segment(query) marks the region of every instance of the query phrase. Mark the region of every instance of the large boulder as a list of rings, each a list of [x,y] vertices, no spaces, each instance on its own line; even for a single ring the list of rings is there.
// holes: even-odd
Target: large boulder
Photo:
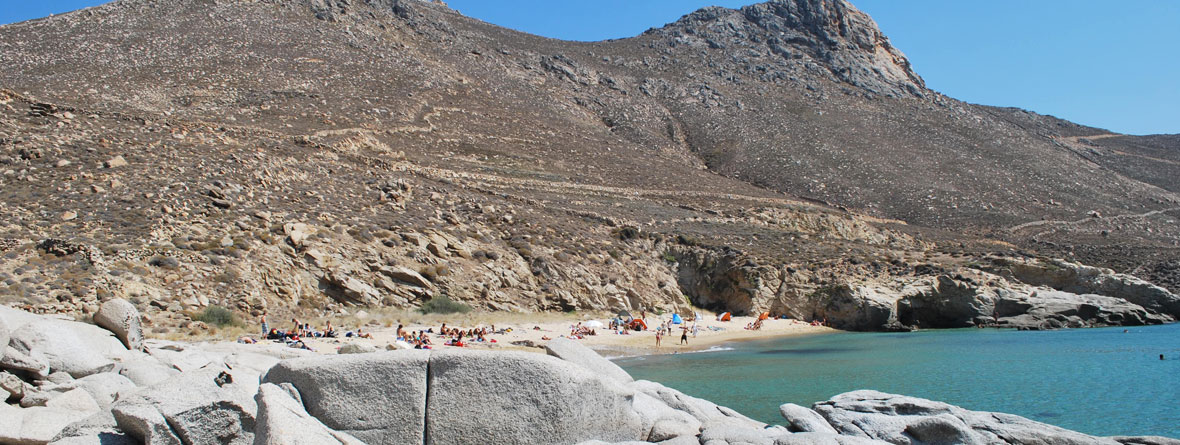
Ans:
[[[121,430],[148,444],[227,444],[244,445],[253,443],[256,406],[253,396],[258,381],[250,382],[247,376],[223,366],[212,366],[203,369],[182,373],[164,382],[138,391],[113,403],[112,412]]]
[[[838,395],[827,401],[816,403],[813,407],[828,423],[843,435],[873,439],[898,444],[936,443],[955,444],[1091,444],[1111,445],[1118,444],[1114,440],[1090,436],[1009,414],[970,411],[941,402],[865,390]]]
[[[425,434],[427,399],[427,370],[431,352],[423,350],[399,351],[331,356],[319,356],[286,360],[273,367],[263,378],[263,382],[276,384],[289,383],[298,391],[307,412],[321,421],[329,428],[346,433],[373,445],[390,444],[421,443]]]
[[[257,424],[255,430],[255,445],[364,445],[364,443],[345,433],[331,430],[316,418],[307,413],[298,397],[298,392],[289,384],[284,384],[287,389],[268,383],[260,386],[256,399],[258,407]]]
[[[48,365],[51,372],[64,371],[75,377],[80,377],[113,369],[115,364],[113,360],[125,357],[128,350],[110,332],[99,327],[82,323],[48,319],[43,319],[27,323],[18,330],[14,331],[10,340],[10,347]]]
[[[837,432],[825,419],[816,412],[810,409],[791,403],[781,404],[779,409],[781,414],[788,423],[786,426],[791,432],[812,432],[832,434],[837,434]]]
[[[93,317],[94,321],[97,325],[113,332],[120,341],[130,350],[143,350],[143,334],[140,313],[133,304],[123,299],[112,299],[103,303]]]
[[[642,431],[641,419],[632,407],[634,392],[617,381],[602,378],[583,368],[556,358],[523,352],[440,350],[430,356],[426,427],[428,444],[501,443],[568,444],[594,439],[615,442],[642,439],[647,432]]]
[[[564,337],[560,337],[545,343],[545,349],[547,354],[580,366],[598,375],[614,379],[624,383],[630,382],[634,380],[627,372],[614,363],[602,357],[591,349],[576,341]]]

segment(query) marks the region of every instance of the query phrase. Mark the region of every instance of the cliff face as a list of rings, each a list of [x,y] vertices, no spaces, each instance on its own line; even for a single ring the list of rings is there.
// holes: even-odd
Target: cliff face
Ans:
[[[867,16],[843,1],[776,1],[734,10],[708,8],[635,38],[593,43],[564,42],[521,34],[464,17],[442,5],[417,1],[124,1],[0,29],[0,239],[0,297],[41,310],[88,314],[110,296],[125,296],[151,315],[150,330],[189,324],[186,313],[215,303],[245,312],[334,312],[351,305],[414,307],[440,294],[490,310],[687,309],[691,305],[732,311],[774,311],[806,318],[843,312],[818,299],[824,289],[888,288],[980,266],[982,259],[1074,255],[1167,284],[1176,276],[1177,202],[1166,167],[1136,160],[1167,157],[1171,139],[1096,138],[1104,132],[1024,112],[967,105],[930,91]]]

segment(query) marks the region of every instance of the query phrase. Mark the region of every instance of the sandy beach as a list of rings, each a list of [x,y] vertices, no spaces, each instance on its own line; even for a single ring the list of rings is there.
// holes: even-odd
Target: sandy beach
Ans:
[[[397,324],[402,324],[407,331],[434,330],[429,336],[435,349],[453,348],[443,344],[447,339],[438,334],[443,322],[450,328],[469,329],[488,328],[507,332],[488,335],[485,342],[465,341],[469,349],[538,350],[548,339],[571,336],[572,327],[597,320],[607,327],[612,314],[530,314],[480,313],[424,316],[416,314],[373,315],[369,320],[356,320],[357,324],[333,322],[333,326],[346,326],[337,330],[342,333],[362,323],[364,332],[372,334],[372,338],[305,338],[306,344],[318,353],[333,354],[342,346],[349,343],[365,344],[381,349],[396,347]],[[837,332],[830,328],[790,319],[767,319],[759,330],[744,329],[758,319],[753,316],[736,316],[728,321],[716,321],[716,314],[702,313],[694,336],[691,320],[673,326],[671,335],[665,335],[657,348],[654,329],[619,334],[606,327],[595,329],[596,335],[573,337],[606,356],[611,357],[677,353],[703,350],[734,342],[780,337]],[[668,318],[649,314],[646,320],[653,327],[664,323]],[[689,327],[687,342],[681,343],[682,327]],[[291,322],[271,325],[281,329],[290,328]],[[313,327],[322,328],[323,324],[312,321]]]

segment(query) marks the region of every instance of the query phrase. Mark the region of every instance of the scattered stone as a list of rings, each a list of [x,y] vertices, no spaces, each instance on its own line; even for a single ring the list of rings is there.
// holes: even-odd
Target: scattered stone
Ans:
[[[123,167],[128,165],[128,163],[123,156],[119,155],[104,162],[104,166],[109,169],[114,168]]]
[[[305,223],[290,223],[283,225],[284,232],[288,237],[292,245],[296,247],[303,247],[307,239],[316,233],[315,228]]]
[[[354,343],[350,343],[340,347],[338,350],[338,354],[355,354],[377,352],[377,348],[373,346],[365,344]]]

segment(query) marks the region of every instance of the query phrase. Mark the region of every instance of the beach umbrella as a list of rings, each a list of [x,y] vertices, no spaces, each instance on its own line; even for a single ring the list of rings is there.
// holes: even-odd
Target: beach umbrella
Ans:
[[[672,323],[675,324],[681,324],[682,320],[679,314],[673,314],[672,319]]]
[[[593,320],[583,323],[583,326],[594,329],[603,328],[605,325],[600,321],[596,320]]]

